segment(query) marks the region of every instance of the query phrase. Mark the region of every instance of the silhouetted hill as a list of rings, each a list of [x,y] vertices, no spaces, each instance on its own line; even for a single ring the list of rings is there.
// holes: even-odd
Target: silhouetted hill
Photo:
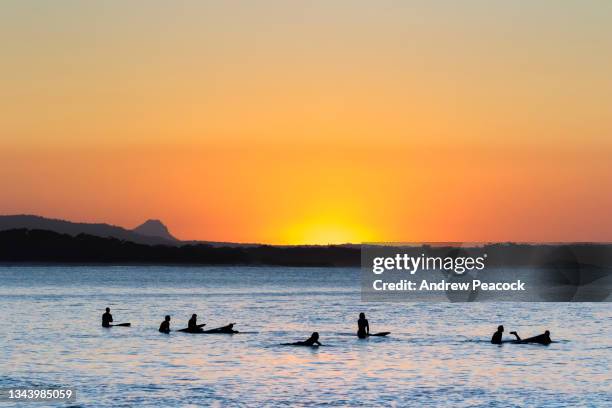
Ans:
[[[236,247],[257,246],[260,244],[251,244],[210,241],[182,241],[175,238],[160,220],[149,220],[132,230],[104,223],[82,223],[56,219],[52,219],[35,215],[0,215],[0,231],[19,228],[45,230],[68,234],[74,236],[82,233],[102,237],[112,237],[123,240],[152,245],[164,245],[205,244],[217,247]]]
[[[149,219],[144,223],[137,227],[132,230],[137,233],[144,236],[161,238],[165,239],[169,241],[178,241],[175,237],[171,235],[167,227],[159,220],[153,219]]]
[[[0,217],[0,231],[14,229],[33,229],[53,231],[59,233],[67,234],[74,236],[81,234],[87,234],[102,237],[111,237],[132,242],[153,245],[159,244],[172,245],[176,245],[176,240],[167,238],[162,236],[148,236],[120,227],[102,223],[79,223],[56,219],[52,219],[33,215],[6,215]]]

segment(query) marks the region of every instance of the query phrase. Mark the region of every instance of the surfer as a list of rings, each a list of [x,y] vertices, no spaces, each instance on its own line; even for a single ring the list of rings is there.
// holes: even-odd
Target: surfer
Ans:
[[[198,332],[202,331],[201,327],[202,326],[197,324],[197,314],[193,314],[191,318],[189,319],[188,324],[187,331],[192,332]]]
[[[313,332],[311,336],[307,340],[303,341],[300,341],[292,343],[286,343],[282,345],[304,346],[314,347],[315,346],[319,346],[323,345],[317,340],[319,340],[319,336],[318,332]]]
[[[546,345],[550,344],[552,341],[550,337],[550,332],[547,330],[542,334],[525,339],[521,339],[517,332],[515,331],[510,332],[510,334],[513,334],[516,338],[516,342],[521,343],[534,343]]]
[[[494,344],[502,344],[502,335],[504,331],[504,329],[503,325],[499,325],[497,330],[493,335],[491,339],[491,343]]]
[[[110,312],[110,308],[108,307],[106,307],[105,312],[102,316],[102,327],[111,327],[110,323],[114,322],[113,321],[113,318]]]
[[[170,323],[171,317],[168,315],[166,315],[164,320],[161,324],[159,328],[159,332],[168,334],[169,332],[170,334]]]
[[[369,337],[369,323],[365,316],[365,313],[360,313],[358,321],[358,329],[357,336],[362,339],[367,337],[368,335]]]
[[[233,329],[233,325],[234,327],[235,323],[231,323],[227,325],[222,327],[221,327],[204,331],[206,333],[224,333],[231,334],[238,333],[238,331],[234,330]]]

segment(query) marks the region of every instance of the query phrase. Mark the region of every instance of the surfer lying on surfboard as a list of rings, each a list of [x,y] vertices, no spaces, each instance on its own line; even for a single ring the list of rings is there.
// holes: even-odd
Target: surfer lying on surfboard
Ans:
[[[205,330],[202,328],[207,324],[196,324],[194,328],[185,328],[177,330],[179,332],[183,332],[195,334],[235,334],[240,332],[233,329],[235,323],[231,323],[227,325],[222,327]]]
[[[307,340],[303,341],[300,341],[292,343],[285,343],[282,345],[303,346],[308,346],[310,347],[319,346],[323,345],[317,340],[319,340],[319,336],[318,332],[313,332],[311,336]]]
[[[516,337],[516,342],[519,343],[536,343],[546,345],[550,344],[552,341],[550,337],[550,332],[547,330],[542,334],[525,339],[521,339],[516,331],[509,332],[512,334]]]
[[[233,329],[234,324],[236,323],[231,323],[227,325],[222,327],[206,330],[202,331],[205,333],[217,333],[232,334],[239,333],[238,331]]]

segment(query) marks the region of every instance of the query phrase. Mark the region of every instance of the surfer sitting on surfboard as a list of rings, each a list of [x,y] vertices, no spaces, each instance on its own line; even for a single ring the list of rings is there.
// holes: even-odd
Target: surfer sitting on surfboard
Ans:
[[[169,332],[170,334],[170,322],[171,318],[168,314],[167,316],[166,314],[165,319],[161,324],[159,328],[159,332],[168,334]]]
[[[368,320],[366,318],[365,313],[360,313],[358,321],[358,329],[357,334],[358,338],[363,339],[367,338],[372,336],[381,337],[387,336],[391,332],[386,332],[370,333],[370,329]]]
[[[502,337],[504,330],[504,329],[503,325],[499,325],[497,330],[493,335],[491,341],[492,344],[502,344]]]
[[[358,321],[358,329],[357,336],[360,338],[365,338],[370,335],[369,334],[369,323],[365,316],[365,313],[360,313]]]
[[[108,307],[106,307],[105,312],[102,316],[102,327],[111,327],[110,324],[111,323],[113,322],[113,318],[110,312],[110,308]]]
[[[191,318],[189,319],[188,324],[187,331],[192,332],[199,332],[203,331],[200,325],[197,324],[197,314],[193,314]]]

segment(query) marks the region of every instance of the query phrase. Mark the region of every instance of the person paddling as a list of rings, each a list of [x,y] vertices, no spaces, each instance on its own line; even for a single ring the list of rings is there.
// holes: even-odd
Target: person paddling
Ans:
[[[368,337],[370,333],[369,332],[369,323],[367,319],[366,318],[365,313],[360,313],[358,321],[358,329],[357,336],[362,339]]]
[[[112,323],[113,322],[113,318],[110,312],[110,308],[108,307],[106,307],[105,312],[102,316],[102,327],[111,327],[110,323]]]
[[[161,324],[159,328],[159,332],[168,334],[169,332],[170,334],[170,322],[171,318],[168,314],[167,316],[166,314],[165,319]]]
[[[303,346],[308,346],[312,347],[316,345],[321,346],[322,344],[317,340],[319,340],[319,336],[318,332],[313,332],[311,336],[307,340],[303,341],[300,341],[292,343],[286,343],[282,345],[286,345]]]
[[[233,334],[238,333],[238,331],[233,329],[235,323],[230,323],[228,325],[214,329],[204,330],[205,333],[216,333]]]
[[[504,329],[503,325],[499,325],[497,330],[493,335],[491,339],[491,343],[494,344],[502,344],[502,337],[504,330]]]
[[[534,343],[546,345],[547,345],[553,342],[552,341],[550,337],[550,332],[547,330],[542,334],[525,339],[521,339],[516,331],[510,332],[510,334],[512,334],[516,337],[516,341],[522,343]]]

